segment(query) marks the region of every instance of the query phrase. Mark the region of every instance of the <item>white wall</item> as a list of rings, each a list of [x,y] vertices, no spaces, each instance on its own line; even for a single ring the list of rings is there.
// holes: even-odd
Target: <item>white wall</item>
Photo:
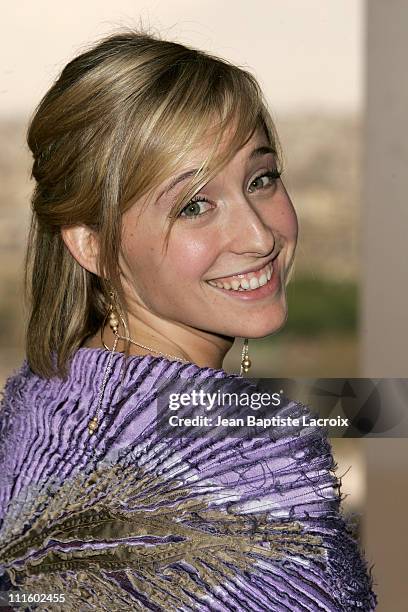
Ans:
[[[367,0],[367,44],[365,153],[362,228],[362,333],[361,342],[362,376],[376,378],[408,378],[408,268],[408,205],[407,201],[408,187],[408,84],[406,63],[408,55],[408,2],[404,0]],[[408,539],[407,520],[408,494],[408,439],[372,439],[365,441],[368,480],[365,516],[365,540],[368,557],[375,563],[374,573],[378,581],[379,611],[406,612],[408,603],[407,562]]]
[[[157,30],[165,37],[194,45],[246,66],[255,72],[264,87],[273,109],[281,112],[320,108],[328,110],[358,110],[361,99],[362,63],[361,50],[363,17],[361,0],[251,0],[202,1],[184,0],[74,0],[64,3],[53,0],[20,0],[2,4],[0,34],[1,80],[0,87],[0,116],[29,113],[63,67],[84,45],[122,25],[134,26],[140,22]]]

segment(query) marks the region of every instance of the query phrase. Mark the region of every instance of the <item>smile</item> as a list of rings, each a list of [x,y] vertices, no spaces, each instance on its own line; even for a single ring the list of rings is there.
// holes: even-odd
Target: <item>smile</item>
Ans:
[[[210,285],[230,291],[253,291],[266,284],[271,278],[273,274],[273,263],[269,262],[264,267],[257,271],[244,274],[240,274],[215,280],[211,280],[207,281]]]
[[[279,266],[276,257],[273,263],[271,261],[258,271],[226,277],[215,280],[205,281],[214,288],[214,290],[220,292],[233,299],[238,299],[246,301],[260,300],[274,295],[279,289],[281,285],[281,280],[279,272]]]

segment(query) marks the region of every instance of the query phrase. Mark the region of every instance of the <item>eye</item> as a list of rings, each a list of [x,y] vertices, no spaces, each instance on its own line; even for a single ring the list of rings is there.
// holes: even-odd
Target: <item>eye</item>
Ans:
[[[277,170],[272,170],[274,171],[269,171],[265,173],[265,172],[256,177],[250,184],[248,189],[252,194],[251,187],[255,186],[255,190],[257,189],[257,185],[259,186],[258,188],[263,189],[268,187],[274,185],[280,177],[282,173]]]
[[[210,203],[204,196],[200,196],[196,195],[190,201],[182,210],[179,215],[181,217],[186,217],[190,219],[193,219],[205,214],[206,210],[200,213],[200,205],[203,203]]]

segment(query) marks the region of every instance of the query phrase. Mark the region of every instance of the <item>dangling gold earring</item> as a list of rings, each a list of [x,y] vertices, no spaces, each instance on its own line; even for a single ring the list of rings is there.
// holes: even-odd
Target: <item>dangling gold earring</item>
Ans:
[[[103,338],[103,334],[105,327],[107,319],[109,319],[109,325],[112,331],[118,340],[119,336],[118,332],[119,322],[119,317],[127,333],[127,327],[123,317],[118,311],[115,307],[116,301],[116,296],[114,291],[109,291],[110,299],[110,303],[101,327],[101,341],[106,350],[111,350],[104,342]]]
[[[241,361],[241,365],[240,374],[242,377],[243,373],[247,374],[251,366],[251,361],[249,357],[249,351],[248,342],[249,342],[248,338],[245,338],[242,352]]]
[[[88,432],[91,437],[96,432],[99,426],[100,422],[99,414],[101,410],[103,395],[104,391],[112,364],[112,360],[116,349],[119,338],[118,330],[119,322],[114,308],[115,294],[112,290],[110,294],[111,301],[101,327],[101,341],[103,345],[110,353],[102,383],[99,395],[99,398],[97,407],[93,417],[88,422]],[[103,341],[103,332],[105,327],[106,321],[109,316],[109,324],[115,336],[113,348],[109,349]],[[123,322],[123,318],[119,313],[119,316]]]

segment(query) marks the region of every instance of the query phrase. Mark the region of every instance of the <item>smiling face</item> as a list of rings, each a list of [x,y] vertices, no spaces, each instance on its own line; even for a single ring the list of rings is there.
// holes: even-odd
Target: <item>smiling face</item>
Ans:
[[[189,165],[163,183],[153,195],[151,202],[141,212],[138,201],[122,216],[122,240],[120,262],[123,283],[132,317],[149,324],[150,328],[166,332],[169,338],[180,332],[185,340],[190,330],[195,339],[205,332],[223,336],[257,338],[266,336],[276,331],[284,324],[287,314],[285,283],[294,255],[297,238],[297,219],[292,203],[278,174],[275,157],[262,128],[258,128],[247,142],[219,173],[198,192],[177,218],[171,230],[167,251],[163,247],[171,208],[186,182],[180,182],[170,190],[165,191],[178,175],[198,167],[209,151],[205,146],[197,148],[196,156]]]

